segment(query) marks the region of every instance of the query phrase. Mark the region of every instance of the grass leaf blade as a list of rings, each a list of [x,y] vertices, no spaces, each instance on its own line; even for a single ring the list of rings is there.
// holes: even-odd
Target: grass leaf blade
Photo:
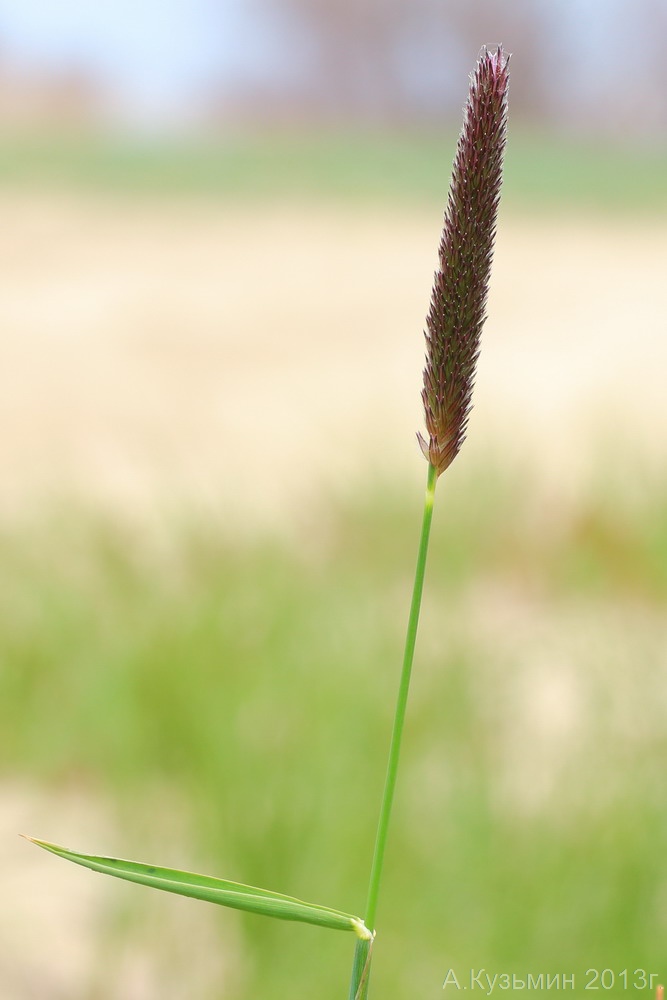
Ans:
[[[363,940],[371,937],[362,919],[342,911],[306,902],[280,893],[200,874],[107,857],[82,854],[42,840],[26,837],[29,841],[62,858],[92,870],[128,881],[201,900],[278,919],[298,921],[333,929],[353,931]]]

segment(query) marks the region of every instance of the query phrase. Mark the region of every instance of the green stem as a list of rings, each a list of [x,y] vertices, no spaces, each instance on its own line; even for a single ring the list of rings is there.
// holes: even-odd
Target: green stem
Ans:
[[[383,795],[378,824],[369,884],[365,920],[366,927],[374,929],[377,905],[390,818],[394,796],[416,639],[422,596],[437,477],[437,470],[429,463],[421,533],[406,638],[402,669],[396,706]],[[370,958],[372,942],[358,941],[355,953],[349,1000],[366,1000],[368,986]]]

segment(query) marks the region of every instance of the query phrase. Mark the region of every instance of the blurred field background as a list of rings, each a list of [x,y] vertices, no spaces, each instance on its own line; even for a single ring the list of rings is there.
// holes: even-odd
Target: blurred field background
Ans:
[[[346,995],[353,945],[349,936],[242,915],[105,879],[42,854],[15,836],[21,831],[85,850],[210,872],[359,912],[364,901],[412,578],[425,468],[416,445],[424,319],[466,79],[481,42],[502,41],[513,54],[510,145],[489,311],[468,442],[439,491],[400,783],[380,909],[372,995],[393,1000],[441,996],[447,970],[574,975],[581,995],[589,968],[619,972],[641,969],[667,979],[666,761],[667,657],[667,319],[667,80],[662,56],[667,12],[661,0],[549,3],[311,0],[121,2],[102,7],[6,0],[0,13],[0,810],[0,996],[5,1000],[223,1000]]]

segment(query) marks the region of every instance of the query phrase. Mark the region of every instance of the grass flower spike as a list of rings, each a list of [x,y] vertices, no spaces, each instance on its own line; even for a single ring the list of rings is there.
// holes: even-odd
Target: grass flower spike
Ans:
[[[483,50],[471,79],[470,91],[455,159],[429,312],[426,321],[427,354],[422,395],[429,441],[418,435],[422,452],[440,476],[458,454],[465,437],[482,328],[484,324],[507,128],[508,58],[500,46],[495,53]]]

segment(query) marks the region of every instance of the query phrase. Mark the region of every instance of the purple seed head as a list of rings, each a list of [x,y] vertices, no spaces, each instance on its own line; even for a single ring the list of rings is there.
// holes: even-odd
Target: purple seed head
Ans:
[[[495,53],[483,49],[471,78],[462,131],[458,141],[439,251],[439,266],[435,275],[425,334],[427,351],[422,394],[428,440],[417,434],[424,455],[440,476],[456,457],[464,440],[470,409],[481,333],[485,318],[507,127],[508,57],[500,46]]]

